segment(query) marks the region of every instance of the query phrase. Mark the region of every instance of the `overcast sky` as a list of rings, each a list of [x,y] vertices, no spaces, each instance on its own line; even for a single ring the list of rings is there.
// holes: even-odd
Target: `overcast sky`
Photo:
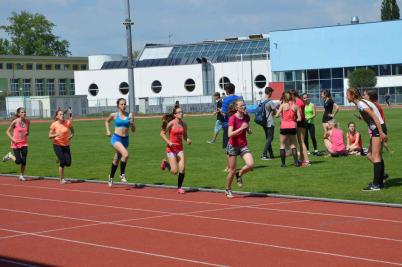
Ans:
[[[348,24],[352,16],[358,16],[361,22],[371,22],[380,20],[381,0],[209,0],[131,0],[131,17],[134,22],[133,33],[134,49],[138,50],[142,48],[145,43],[169,43],[169,37],[172,43],[188,43],[235,36],[245,36],[258,33],[269,33],[270,31],[308,27]],[[32,13],[39,13],[44,15],[55,24],[54,33],[70,42],[70,50],[73,56],[84,56],[98,54],[126,54],[125,27],[121,24],[125,18],[124,0],[0,0],[0,25],[8,24],[7,18],[14,12],[28,11]],[[402,10],[402,0],[397,0],[398,5]],[[0,37],[6,37],[4,32],[0,30]]]

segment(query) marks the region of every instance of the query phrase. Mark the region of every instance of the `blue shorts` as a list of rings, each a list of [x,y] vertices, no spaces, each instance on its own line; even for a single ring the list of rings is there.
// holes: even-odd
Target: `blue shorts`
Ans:
[[[114,146],[116,142],[120,142],[125,148],[127,148],[129,144],[129,138],[128,136],[124,137],[114,134],[113,134],[111,138],[111,139],[110,143],[111,141],[112,146]]]
[[[222,130],[223,126],[223,121],[217,120],[216,121],[214,129],[214,132],[217,133],[218,133]]]

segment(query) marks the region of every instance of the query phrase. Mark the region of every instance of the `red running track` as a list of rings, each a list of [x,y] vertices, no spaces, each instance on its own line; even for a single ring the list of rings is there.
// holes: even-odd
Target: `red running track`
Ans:
[[[19,182],[16,178],[0,177],[0,266],[186,266],[199,265],[224,266],[402,266],[402,209],[281,198],[240,196],[227,200],[223,194],[196,192],[179,195],[170,189],[143,188],[139,189],[126,186],[117,186],[110,189],[106,184],[90,183],[74,183],[59,185],[57,181],[43,180]]]

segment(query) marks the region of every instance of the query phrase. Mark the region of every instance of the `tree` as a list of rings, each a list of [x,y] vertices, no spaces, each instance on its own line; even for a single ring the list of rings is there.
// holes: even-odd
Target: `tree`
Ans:
[[[48,56],[66,56],[70,54],[69,47],[69,42],[65,40],[60,40],[60,37],[56,36],[52,33],[52,29],[56,25],[46,19],[46,17],[40,14],[32,14],[23,10],[20,14],[13,12],[11,17],[8,18],[10,25],[4,25],[0,26],[0,29],[4,30],[10,37],[10,40],[4,39],[0,39],[0,54],[25,55]]]
[[[381,8],[381,19],[382,21],[391,20],[395,20],[400,19],[400,14],[398,5],[396,1],[397,0],[383,0]]]
[[[349,87],[354,87],[359,89],[366,88],[370,88],[375,87],[377,83],[377,79],[376,75],[374,71],[370,69],[359,68],[354,71],[348,76],[349,82]]]

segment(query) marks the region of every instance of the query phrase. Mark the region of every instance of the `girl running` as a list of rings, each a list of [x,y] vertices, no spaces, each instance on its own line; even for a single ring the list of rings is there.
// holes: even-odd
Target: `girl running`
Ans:
[[[166,149],[166,154],[168,159],[168,163],[164,158],[161,165],[162,170],[168,168],[173,175],[178,175],[177,193],[182,194],[186,193],[182,187],[185,175],[185,159],[183,145],[182,140],[185,140],[190,146],[191,140],[187,134],[187,126],[183,119],[183,114],[182,109],[178,106],[174,106],[172,113],[164,115],[162,119],[162,123],[160,135],[163,141],[167,144]]]
[[[329,90],[323,90],[321,93],[321,97],[323,100],[324,104],[324,113],[322,119],[322,123],[324,131],[324,137],[325,135],[327,130],[328,122],[329,121],[333,119],[337,113],[339,109],[339,107],[333,100],[331,96],[331,94]]]
[[[353,122],[349,122],[348,126],[347,139],[347,144],[346,149],[349,155],[363,155],[362,141],[360,133],[356,131],[356,124]]]
[[[227,198],[233,198],[231,186],[233,181],[234,176],[236,175],[237,183],[239,187],[243,186],[242,176],[248,172],[253,170],[254,162],[253,157],[250,150],[248,149],[247,144],[246,133],[251,134],[252,132],[249,126],[250,117],[246,113],[245,109],[246,105],[242,99],[238,99],[232,103],[229,107],[229,112],[230,116],[228,124],[228,134],[229,140],[226,151],[229,159],[229,169],[228,174],[226,180],[226,190],[225,190]],[[240,170],[241,171],[236,172],[236,161],[238,155],[244,160],[245,164]]]
[[[71,139],[74,135],[74,129],[72,125],[72,121],[64,119],[64,111],[60,109],[56,111],[54,118],[54,122],[51,124],[49,134],[49,139],[53,139],[53,146],[54,150],[59,162],[59,170],[60,184],[64,184],[67,182],[64,178],[64,167],[68,167],[71,166],[71,153],[69,144]]]
[[[327,149],[327,150],[331,156],[336,156],[345,155],[346,153],[346,148],[344,143],[344,139],[343,132],[338,126],[338,124],[334,121],[336,120],[330,120],[328,123],[328,129],[325,137],[324,138],[324,143]]]
[[[11,148],[13,151],[14,155],[9,151],[3,158],[3,162],[10,160],[14,161],[18,165],[20,165],[20,172],[19,181],[25,181],[24,172],[25,174],[27,156],[28,152],[28,146],[27,139],[29,134],[29,130],[30,122],[26,118],[26,113],[24,108],[20,107],[16,110],[16,117],[11,123],[6,132],[7,136],[11,139]]]
[[[127,106],[127,101],[123,98],[119,98],[116,103],[117,105],[117,112],[111,113],[105,122],[106,136],[111,137],[110,141],[112,145],[116,152],[113,159],[111,167],[111,171],[108,178],[108,184],[111,188],[113,184],[113,179],[116,171],[118,167],[120,160],[120,178],[121,182],[125,183],[127,182],[125,174],[125,170],[129,154],[127,149],[129,144],[129,128],[133,132],[135,132],[134,118],[132,113],[128,113],[125,111]],[[112,120],[114,120],[114,132],[111,136],[109,125]]]
[[[354,103],[357,107],[362,118],[367,124],[369,128],[370,136],[370,143],[368,151],[368,155],[369,160],[373,163],[374,169],[374,175],[373,182],[363,189],[364,191],[381,190],[384,186],[384,172],[385,168],[384,161],[382,157],[382,152],[383,142],[387,140],[387,131],[386,126],[376,106],[372,102],[362,99],[361,95],[358,89],[354,88],[349,88],[347,91],[347,98],[350,103]]]
[[[294,160],[294,164],[297,168],[299,166],[298,155],[296,145],[296,136],[297,132],[296,127],[296,122],[301,121],[301,117],[300,110],[291,100],[291,95],[288,91],[283,94],[283,102],[280,106],[276,117],[282,116],[280,128],[280,147],[281,167],[286,167],[285,161],[286,157],[286,153],[285,148],[287,144],[289,144]]]

